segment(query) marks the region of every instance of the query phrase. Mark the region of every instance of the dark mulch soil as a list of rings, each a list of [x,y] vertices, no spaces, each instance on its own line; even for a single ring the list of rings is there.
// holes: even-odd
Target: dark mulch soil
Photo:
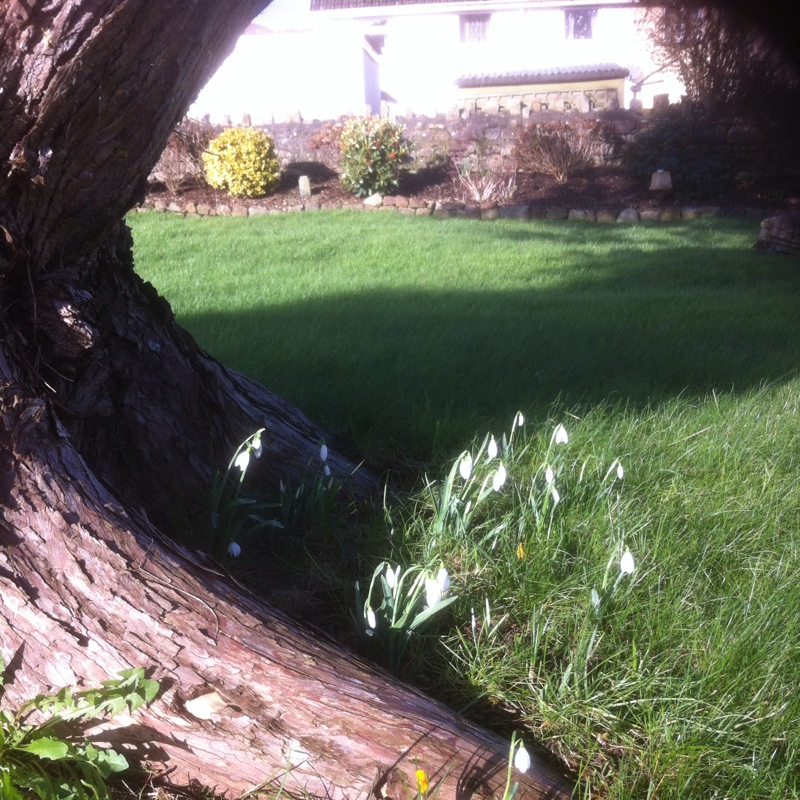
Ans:
[[[517,187],[510,204],[528,204],[535,211],[543,211],[550,207],[620,210],[631,207],[640,211],[651,208],[699,202],[721,206],[728,214],[746,214],[766,209],[775,209],[800,204],[800,178],[793,176],[765,178],[747,185],[734,187],[723,196],[697,198],[681,197],[677,191],[661,197],[640,182],[627,177],[623,170],[610,167],[598,167],[578,173],[566,183],[560,184],[548,175],[523,173],[518,176]],[[253,199],[232,198],[225,193],[206,186],[194,186],[176,195],[157,185],[152,187],[148,200],[156,200],[202,203],[212,205],[254,205],[279,210],[295,209],[305,201],[299,195],[298,178],[303,173],[310,177],[313,200],[323,205],[346,205],[361,202],[342,188],[335,173],[320,164],[294,164],[283,175],[279,189],[274,195]],[[447,202],[470,202],[457,187],[448,171],[431,169],[406,174],[396,194],[410,199]]]

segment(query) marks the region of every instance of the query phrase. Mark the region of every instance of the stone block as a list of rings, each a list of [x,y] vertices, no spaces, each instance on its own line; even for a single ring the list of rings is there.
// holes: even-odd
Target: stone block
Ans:
[[[299,193],[301,197],[307,197],[311,196],[311,189],[310,180],[308,176],[303,175],[299,177],[298,185],[299,187]]]
[[[612,223],[616,222],[617,216],[614,212],[608,209],[598,209],[596,213],[596,221],[599,223]]]
[[[401,196],[397,196],[395,199],[395,203],[396,207],[401,208],[405,208],[409,206],[409,202],[408,198]]]
[[[210,216],[211,206],[208,204],[201,203],[196,205],[196,213],[201,216]]]
[[[263,216],[268,215],[269,209],[265,207],[259,206],[250,206],[247,210],[247,216],[250,217]]]
[[[500,208],[500,218],[528,221],[529,217],[529,206],[526,204],[519,204]]]
[[[310,201],[303,204],[303,210],[307,212],[315,212],[321,210],[321,206],[320,202],[316,201]]]
[[[492,208],[484,208],[480,210],[481,220],[494,220],[499,219],[500,215],[500,209],[496,207]]]
[[[157,212],[165,212],[167,208],[167,205],[165,201],[158,199],[156,199],[153,204],[153,209]]]
[[[640,218],[639,212],[633,208],[627,208],[620,212],[616,220],[619,223],[639,222]]]
[[[639,216],[641,221],[654,222],[660,221],[660,211],[657,209],[645,209],[640,212]]]
[[[373,208],[381,206],[383,203],[384,197],[379,193],[375,193],[363,200],[363,205],[367,207],[373,207]]]
[[[552,206],[547,209],[545,216],[545,219],[550,220],[558,220],[567,219],[568,215],[568,209],[558,206]]]
[[[232,216],[232,211],[231,207],[225,204],[222,204],[217,207],[217,216]]]
[[[671,206],[660,209],[659,214],[659,220],[662,222],[666,222],[678,220],[681,218],[681,208],[674,206]]]
[[[176,202],[171,202],[167,207],[167,211],[174,213],[183,214],[185,213],[184,209],[180,204]]]
[[[584,209],[571,209],[568,214],[567,219],[572,220],[576,220],[595,221],[596,217],[596,213],[592,210]]]
[[[384,196],[382,204],[384,206],[390,206],[394,207],[397,203],[397,196]]]
[[[451,211],[455,211],[455,209],[444,208],[444,207],[441,208],[437,206],[433,211],[432,217],[433,216],[440,219],[445,218],[449,218],[451,215]]]
[[[397,212],[402,214],[411,215],[415,215],[417,210],[412,208],[406,207],[397,207]]]
[[[415,215],[422,216],[431,216],[433,209],[432,207],[426,207],[419,207],[415,209]]]

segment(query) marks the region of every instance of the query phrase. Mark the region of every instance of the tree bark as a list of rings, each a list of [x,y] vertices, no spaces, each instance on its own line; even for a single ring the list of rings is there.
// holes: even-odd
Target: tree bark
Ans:
[[[291,785],[317,796],[344,798],[371,792],[401,798],[419,766],[442,783],[441,799],[502,794],[508,746],[315,634],[310,634],[230,582],[210,559],[174,544],[163,535],[204,517],[212,472],[225,466],[234,446],[258,428],[266,428],[258,481],[266,488],[284,478],[298,480],[326,434],[297,410],[211,359],[176,324],[167,304],[134,274],[130,237],[122,218],[141,194],[148,173],[189,102],[265,0],[69,0],[65,2],[0,0],[0,473],[0,647],[12,674],[5,696],[11,704],[63,684],[92,685],[129,666],[148,666],[165,689],[155,704],[104,738],[133,743],[136,758],[172,769],[172,778],[242,792],[291,768]],[[560,796],[568,790],[557,773],[538,761],[533,777],[520,778],[520,797]],[[329,462],[354,497],[369,497],[378,482],[330,449]]]

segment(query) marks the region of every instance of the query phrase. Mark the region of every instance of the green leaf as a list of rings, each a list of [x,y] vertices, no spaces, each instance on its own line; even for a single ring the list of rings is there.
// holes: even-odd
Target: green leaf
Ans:
[[[19,749],[33,754],[43,759],[58,760],[64,759],[67,755],[69,751],[68,745],[63,741],[56,739],[47,737],[44,737],[33,740],[27,744],[20,745]]]

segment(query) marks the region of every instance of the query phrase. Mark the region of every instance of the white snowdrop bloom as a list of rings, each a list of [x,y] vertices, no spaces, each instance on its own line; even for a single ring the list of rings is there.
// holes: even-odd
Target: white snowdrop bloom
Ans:
[[[552,498],[553,498],[554,505],[557,505],[560,501],[560,495],[557,489],[556,489],[554,485],[551,489]]]
[[[564,444],[568,443],[568,435],[567,431],[563,425],[559,424],[556,428],[553,435],[553,439],[556,444]]]
[[[517,412],[512,425],[512,431],[517,427],[522,427],[524,424],[524,417],[522,412]]]
[[[326,462],[328,454],[328,450],[327,445],[323,443],[320,448],[319,455],[321,461]]]
[[[507,473],[505,468],[503,464],[501,463],[495,473],[493,479],[493,487],[494,491],[499,491],[504,484],[507,477]]]
[[[618,479],[622,480],[624,477],[624,471],[623,466],[619,463],[618,462],[617,469],[617,475]]]
[[[626,550],[623,554],[620,561],[620,572],[623,574],[630,574],[634,572],[635,568],[635,563],[634,558],[630,551]]]
[[[473,461],[470,454],[466,453],[462,458],[459,464],[459,471],[462,478],[466,481],[470,476],[472,471]]]
[[[487,454],[490,461],[496,457],[497,457],[498,451],[498,447],[495,438],[492,436],[488,445],[487,450]]]
[[[260,436],[259,436],[252,440],[251,446],[253,453],[257,460],[261,456],[263,448],[262,443]]]
[[[390,567],[387,567],[386,580],[387,584],[391,590],[397,586],[400,570],[399,564],[394,570]]]
[[[229,555],[235,558],[241,554],[241,548],[239,544],[235,542],[231,542],[228,546],[227,550]]]
[[[545,479],[548,484],[553,484],[554,480],[554,473],[551,467],[548,465],[545,472]]]
[[[377,621],[374,612],[372,608],[368,608],[366,615],[367,623],[370,629],[375,629],[377,625]]]
[[[441,595],[446,594],[450,587],[450,578],[446,568],[442,567],[438,571],[436,580],[440,590]]]
[[[427,606],[431,608],[440,602],[442,598],[442,591],[437,579],[432,579],[430,578],[425,580],[426,602]]]
[[[521,744],[517,750],[514,759],[514,765],[517,770],[524,774],[528,771],[531,765],[531,759],[529,754],[525,747]]]
[[[250,458],[250,454],[246,449],[237,456],[234,462],[234,466],[238,468],[244,473],[247,469],[249,464]]]
[[[323,470],[324,475],[327,477],[331,475],[331,471],[329,466],[325,463]]]

